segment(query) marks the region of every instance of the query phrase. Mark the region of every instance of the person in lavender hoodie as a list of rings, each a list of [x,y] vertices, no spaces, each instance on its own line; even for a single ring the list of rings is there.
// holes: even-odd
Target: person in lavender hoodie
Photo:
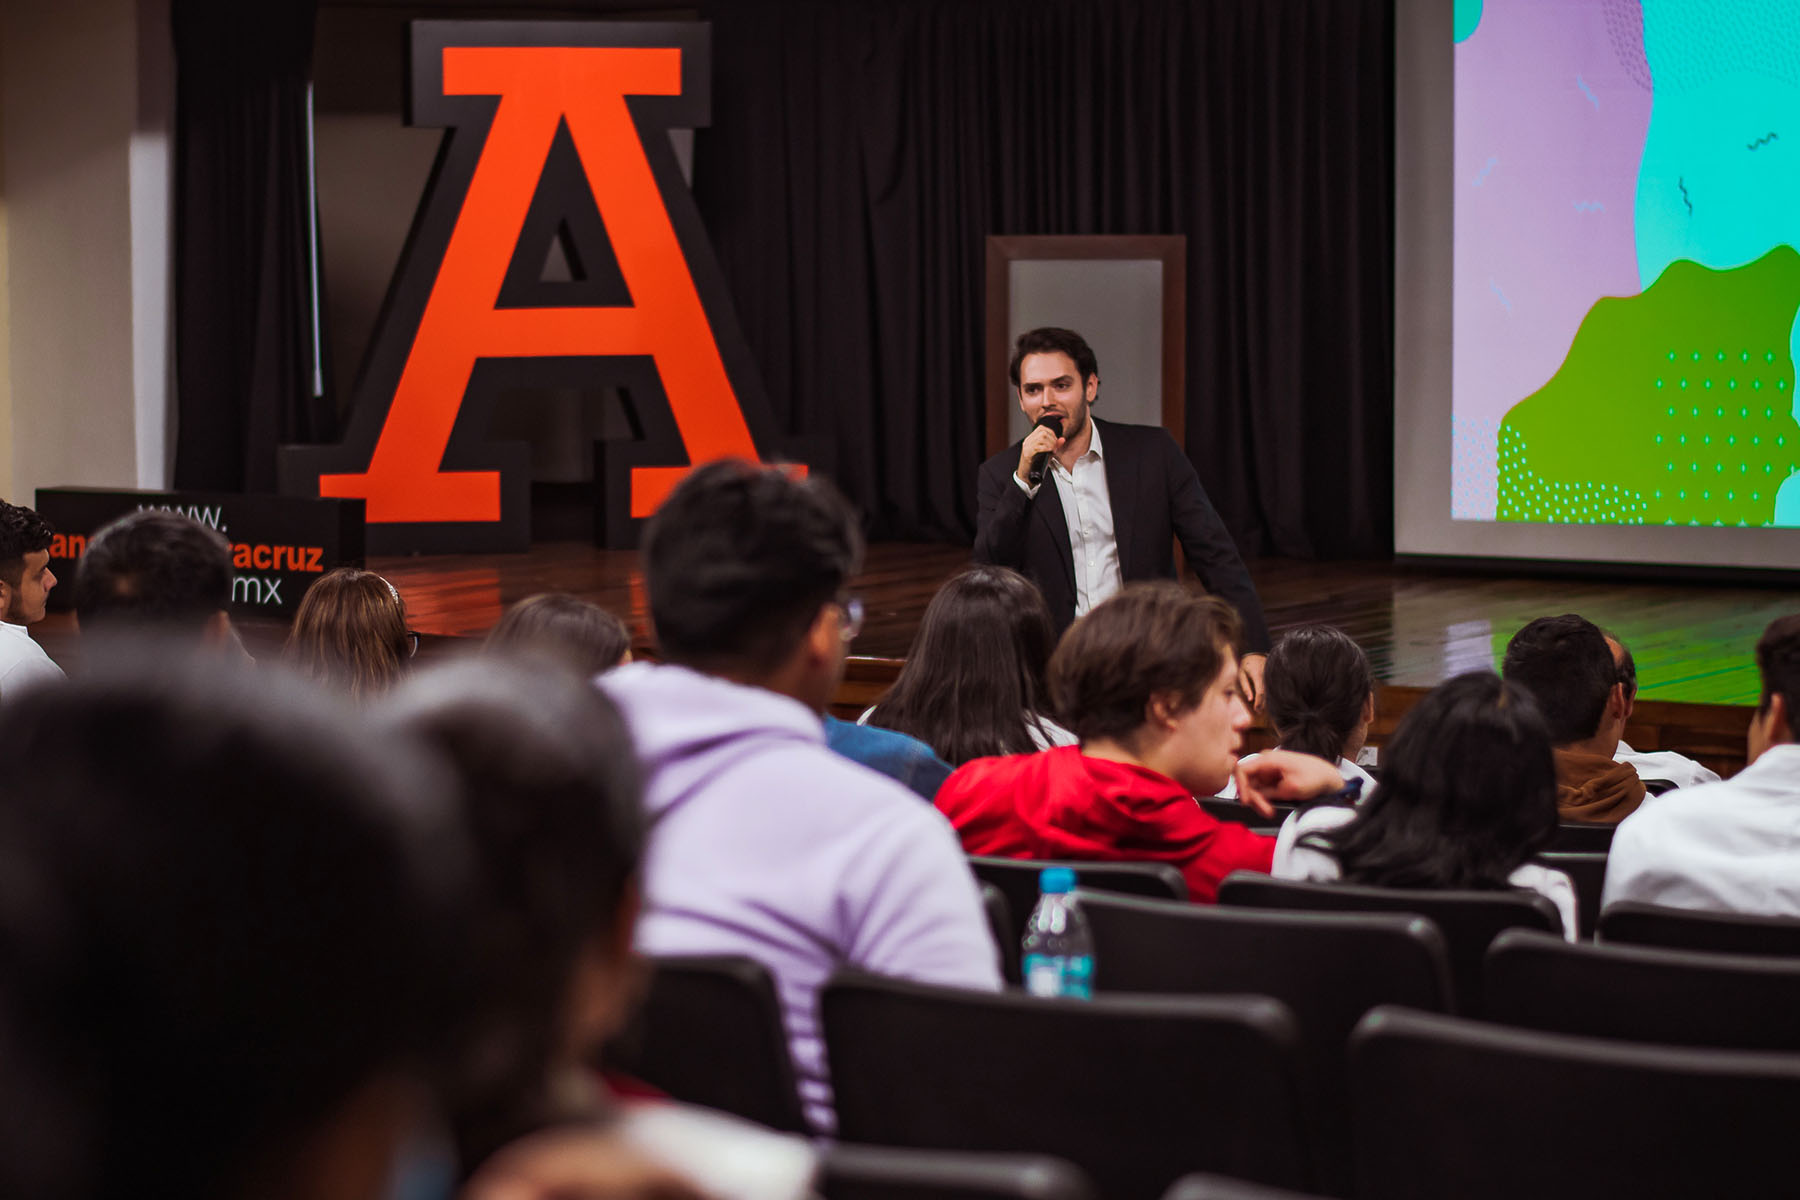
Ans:
[[[643,763],[651,837],[644,867],[645,907],[637,947],[647,954],[743,954],[764,963],[776,979],[808,1121],[822,1134],[836,1125],[816,1010],[817,991],[833,971],[845,966],[937,984],[996,991],[1000,985],[996,950],[959,840],[941,815],[895,781],[829,751],[820,719],[841,680],[845,655],[860,622],[860,605],[846,590],[860,560],[861,538],[848,505],[829,483],[726,460],[696,469],[647,524],[643,553],[651,619],[662,663],[633,663],[605,673],[596,681],[621,710]]]

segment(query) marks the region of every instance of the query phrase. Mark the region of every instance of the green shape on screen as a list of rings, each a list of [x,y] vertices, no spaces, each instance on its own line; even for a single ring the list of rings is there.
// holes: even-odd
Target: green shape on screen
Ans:
[[[1454,0],[1454,42],[1461,43],[1474,33],[1480,22],[1483,12],[1483,0]]]
[[[1748,265],[1720,271],[1685,260],[1674,262],[1650,288],[1636,297],[1599,299],[1583,319],[1565,360],[1548,384],[1509,409],[1498,433],[1498,520],[1536,523],[1764,526],[1774,522],[1777,489],[1800,465],[1800,426],[1793,417],[1794,365],[1788,347],[1800,299],[1800,252],[1781,244]]]

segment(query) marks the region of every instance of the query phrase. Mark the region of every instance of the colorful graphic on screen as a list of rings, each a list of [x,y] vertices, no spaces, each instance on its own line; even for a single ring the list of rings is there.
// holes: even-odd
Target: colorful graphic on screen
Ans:
[[[1452,516],[1464,520],[1753,527],[1800,526],[1800,433],[1794,391],[1800,312],[1800,0],[1451,0],[1455,6],[1455,247]]]

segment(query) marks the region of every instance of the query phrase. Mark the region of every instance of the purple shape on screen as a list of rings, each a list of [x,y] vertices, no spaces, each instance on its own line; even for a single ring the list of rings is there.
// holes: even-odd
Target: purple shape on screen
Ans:
[[[1630,296],[1640,291],[1633,218],[1638,175],[1652,104],[1638,0],[1487,0],[1479,28],[1455,49],[1455,210],[1454,415],[1458,426],[1486,438],[1511,406],[1544,385],[1561,365],[1585,314],[1602,295]],[[1493,518],[1493,476],[1457,480],[1456,517]]]

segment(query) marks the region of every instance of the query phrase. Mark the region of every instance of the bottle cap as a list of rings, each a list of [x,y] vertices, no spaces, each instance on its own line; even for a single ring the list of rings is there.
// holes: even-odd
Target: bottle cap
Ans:
[[[1040,871],[1040,893],[1045,895],[1058,894],[1066,894],[1074,889],[1076,882],[1076,873],[1069,867],[1049,867]]]

